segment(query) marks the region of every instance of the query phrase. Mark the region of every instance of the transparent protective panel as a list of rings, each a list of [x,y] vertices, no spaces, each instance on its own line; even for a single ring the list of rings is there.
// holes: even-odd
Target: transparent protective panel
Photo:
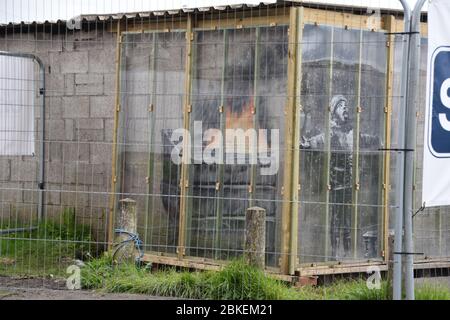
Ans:
[[[378,210],[379,199],[378,191],[368,192],[374,188],[379,191],[380,185],[379,176],[381,172],[379,149],[382,129],[384,102],[386,51],[374,49],[385,36],[383,33],[367,32],[356,30],[306,25],[304,30],[302,71],[303,77],[301,103],[303,107],[301,122],[301,195],[299,240],[300,259],[302,263],[317,262],[359,260],[380,255],[377,239],[381,231]]]
[[[285,115],[284,110],[287,99],[287,80],[288,28],[283,26],[260,28],[259,53],[256,83],[256,99],[255,103],[257,116],[258,142],[258,164],[256,170],[256,174],[254,202],[256,206],[266,209],[266,264],[270,266],[277,266],[279,257],[277,253],[281,251],[280,243],[282,235],[280,231],[281,222],[283,174],[284,160]]]
[[[356,142],[359,133],[357,119],[359,92],[359,79],[361,30],[345,30],[336,28],[334,31],[332,91],[332,96],[329,103],[330,109],[330,128],[329,171],[329,184],[330,188],[328,209],[330,229],[329,233],[330,243],[329,260],[347,260],[357,258],[358,234],[357,222],[358,216],[355,189],[356,179],[355,172],[356,158],[359,151],[359,147]]]
[[[188,255],[219,259],[228,259],[241,255],[244,248],[245,224],[246,210],[251,206],[258,205],[266,209],[266,237],[267,265],[275,265],[277,215],[282,205],[276,202],[280,195],[279,174],[280,158],[279,147],[283,117],[283,108],[286,98],[287,64],[287,27],[260,27],[262,28],[231,29],[212,31],[195,31],[191,127],[193,159],[189,167],[192,183],[190,190],[191,205],[189,209],[188,234]]]
[[[191,100],[192,105],[191,122],[191,130],[193,157],[190,167],[193,184],[191,188],[192,203],[191,220],[188,229],[188,235],[187,246],[189,255],[211,258],[215,257],[215,249],[218,244],[216,236],[217,220],[218,192],[217,188],[219,167],[218,160],[220,149],[214,149],[214,139],[220,139],[218,135],[222,135],[221,126],[222,113],[220,112],[223,99],[223,82],[225,51],[225,44],[224,31],[200,31],[195,33],[193,85]]]
[[[326,163],[327,159],[325,135],[329,127],[328,108],[331,86],[330,82],[332,57],[332,43],[333,31],[331,27],[323,26],[305,25],[303,33],[302,52],[302,76],[301,95],[300,99],[303,109],[300,121],[301,134],[300,157],[300,181],[301,185],[299,211],[299,258],[301,262],[318,262],[326,260],[325,254],[329,244],[329,239],[325,236],[330,227],[326,223],[328,215],[326,205],[326,184],[327,174]]]
[[[174,145],[180,143],[172,139],[173,131],[182,127],[182,110],[184,93],[185,61],[185,35],[182,31],[181,32],[157,33],[125,34],[124,39],[123,69],[122,82],[122,128],[120,162],[123,167],[123,176],[121,180],[121,191],[124,197],[131,197],[137,201],[138,223],[138,231],[147,251],[168,252],[174,253],[178,242],[179,183],[181,167],[171,160],[171,155]]]
[[[380,32],[363,31],[362,36],[361,69],[360,122],[359,147],[360,145],[359,160],[358,225],[358,256],[370,259],[381,258],[381,253],[384,233],[383,228],[384,222],[382,202],[383,174],[383,164],[385,152],[379,150],[385,145],[384,128],[386,93],[387,47],[386,46],[387,36]]]

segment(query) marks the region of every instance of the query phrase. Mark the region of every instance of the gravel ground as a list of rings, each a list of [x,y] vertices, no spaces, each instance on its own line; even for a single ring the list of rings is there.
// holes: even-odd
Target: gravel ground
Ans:
[[[94,291],[78,290],[67,290],[64,279],[34,278],[20,278],[0,276],[0,300],[167,300],[171,298],[131,294],[120,294],[102,293]]]

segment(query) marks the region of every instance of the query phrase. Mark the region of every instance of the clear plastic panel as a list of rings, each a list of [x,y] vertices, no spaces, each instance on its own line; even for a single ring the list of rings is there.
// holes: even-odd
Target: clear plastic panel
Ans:
[[[300,121],[301,134],[300,167],[300,180],[301,186],[299,210],[299,233],[298,237],[299,258],[302,263],[326,261],[325,252],[328,245],[325,233],[328,229],[326,222],[327,218],[326,205],[326,164],[325,133],[329,125],[328,110],[330,95],[330,83],[333,28],[326,26],[305,25],[303,33],[302,52],[302,73],[301,102],[303,109]]]
[[[215,256],[216,239],[218,194],[217,188],[219,164],[215,160],[219,149],[215,149],[208,154],[208,148],[214,147],[214,140],[217,134],[222,135],[221,126],[222,113],[220,107],[223,100],[222,83],[224,68],[225,42],[224,31],[199,31],[195,33],[194,54],[193,90],[191,98],[192,107],[191,120],[191,131],[193,158],[190,166],[193,184],[191,188],[192,204],[191,221],[188,227],[188,238],[187,243],[189,255],[212,258]],[[204,159],[204,155],[211,156],[210,160]],[[208,134],[213,135],[208,138]]]
[[[282,237],[281,228],[282,195],[284,158],[285,117],[284,110],[287,99],[287,75],[288,29],[285,25],[277,27],[268,27],[260,28],[259,52],[256,88],[256,105],[258,137],[258,165],[256,169],[255,194],[255,205],[266,209],[266,264],[270,266],[277,266],[279,256],[278,254],[281,250],[280,242]]]
[[[370,188],[380,189],[378,178],[380,171],[378,145],[368,146],[368,135],[380,135],[384,114],[376,111],[384,108],[384,97],[386,53],[375,49],[373,42],[385,37],[383,33],[367,32],[356,30],[306,25],[302,45],[303,55],[302,74],[302,100],[303,112],[301,122],[301,195],[299,240],[300,259],[302,263],[315,262],[359,260],[380,255],[378,248],[368,253],[371,244],[367,239],[373,227],[377,239],[379,232],[378,211],[369,208],[377,207],[380,200],[377,192],[370,194],[362,190]],[[368,148],[376,148],[376,159],[367,156]],[[367,116],[360,112],[365,104]]]
[[[182,127],[182,110],[184,93],[185,61],[185,32],[180,32],[162,33],[126,34],[124,38],[125,51],[123,76],[126,80],[126,85],[121,87],[123,106],[123,135],[121,139],[121,162],[124,167],[121,188],[124,197],[131,197],[137,201],[138,223],[138,231],[147,251],[168,252],[174,253],[178,242],[179,193],[180,167],[171,160],[171,155],[175,142],[171,140],[173,131]]]
[[[361,90],[360,105],[361,109],[360,126],[359,181],[360,189],[358,193],[358,227],[360,231],[359,238],[359,256],[369,259],[381,258],[384,232],[383,228],[384,214],[382,203],[383,171],[383,164],[385,152],[379,150],[385,145],[384,130],[385,121],[386,91],[387,49],[386,45],[387,37],[384,33],[363,31],[362,38]]]

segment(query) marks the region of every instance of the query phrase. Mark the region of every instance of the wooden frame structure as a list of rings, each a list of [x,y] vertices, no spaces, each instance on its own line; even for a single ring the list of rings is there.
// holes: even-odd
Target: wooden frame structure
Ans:
[[[193,48],[195,30],[224,30],[223,35],[224,48],[228,41],[228,29],[238,29],[255,26],[258,40],[258,27],[289,25],[287,93],[285,112],[285,161],[282,191],[283,204],[281,218],[281,254],[278,268],[268,268],[269,272],[281,275],[312,275],[357,272],[365,272],[368,262],[364,261],[346,264],[325,262],[323,263],[305,264],[299,261],[298,242],[299,223],[298,218],[301,184],[301,177],[299,168],[300,158],[300,129],[302,66],[302,49],[303,29],[305,24],[324,25],[346,29],[360,29],[362,38],[363,26],[367,26],[368,17],[354,14],[293,6],[264,10],[264,15],[254,16],[251,11],[243,11],[238,15],[233,15],[213,12],[208,15],[208,19],[201,19],[191,12],[172,21],[166,20],[144,22],[138,25],[127,25],[124,21],[120,21],[108,31],[117,33],[116,74],[116,92],[113,143],[112,176],[109,218],[108,227],[109,231],[108,242],[112,244],[114,215],[116,206],[116,192],[118,184],[117,170],[120,163],[118,148],[121,106],[120,87],[121,83],[122,39],[124,33],[155,32],[170,32],[174,30],[184,30],[186,35],[185,76],[183,110],[183,129],[189,129],[191,125],[191,100],[193,63],[195,52]],[[192,268],[217,270],[223,265],[223,261],[192,257],[187,254],[186,242],[188,238],[190,215],[191,169],[183,162],[181,169],[180,190],[179,233],[176,256],[158,252],[146,253],[145,259],[152,262]],[[378,265],[386,269],[388,256],[390,165],[390,154],[386,151],[382,163],[382,239],[381,244],[383,261],[369,262],[369,265]],[[394,37],[391,33],[387,37],[386,48],[387,52],[386,93],[383,121],[383,133],[386,148],[390,148],[391,125],[394,67]],[[385,16],[376,25],[372,25],[372,32],[385,30],[390,33],[403,30],[403,21],[392,16]],[[356,147],[355,156],[359,158],[359,141],[361,86],[361,63],[359,63],[357,96],[358,112],[355,120],[356,132],[354,139]],[[224,82],[226,63],[224,63],[222,74],[220,122],[220,130],[225,131],[225,113],[221,111],[224,104]],[[218,196],[223,195],[223,166],[219,166],[216,189]],[[359,190],[358,167],[353,167],[354,181],[353,196],[357,198]],[[216,227],[220,228],[222,214],[219,201],[215,209]],[[254,194],[255,168],[252,168],[251,182],[249,188],[250,195]],[[354,229],[356,231],[357,207],[352,210]],[[330,188],[326,188],[325,195],[328,204]],[[214,242],[216,246],[220,244],[220,236],[216,236]],[[148,179],[151,180],[152,170],[149,162]],[[328,228],[328,212],[325,212],[325,224]],[[359,48],[361,61],[362,39],[360,39]],[[149,112],[153,112],[154,106],[152,102],[149,106]],[[154,116],[150,124],[150,131],[154,126]],[[147,216],[150,205],[148,202],[145,207]],[[227,53],[225,48],[224,57],[217,57],[226,60]],[[255,79],[254,90],[256,96],[257,84]],[[150,88],[152,96],[154,100],[154,88]],[[330,78],[333,73],[331,62],[330,71]],[[329,120],[330,112],[328,112],[325,120]],[[427,31],[425,24],[422,32]],[[328,169],[330,159],[328,151]],[[326,147],[330,149],[329,140]],[[329,87],[329,95],[333,90]],[[329,249],[325,248],[326,255]],[[329,238],[324,243],[328,244]]]

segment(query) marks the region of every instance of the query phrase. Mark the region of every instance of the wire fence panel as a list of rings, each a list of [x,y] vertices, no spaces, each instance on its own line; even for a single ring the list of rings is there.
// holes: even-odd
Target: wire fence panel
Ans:
[[[146,11],[124,15],[96,14],[55,21],[16,22],[9,12],[0,21],[0,275],[66,275],[67,267],[96,259],[114,251],[117,240],[115,229],[136,225],[146,264],[215,269],[248,254],[248,208],[264,208],[264,261],[267,272],[296,278],[342,274],[364,274],[371,265],[386,271],[393,253],[389,243],[393,236],[395,212],[399,205],[397,190],[398,159],[404,155],[399,150],[399,116],[402,100],[400,81],[405,40],[402,13],[393,9],[372,12],[366,8],[282,1],[267,5]],[[450,266],[450,211],[445,207],[421,210],[414,217],[414,239],[417,269],[437,274]],[[414,196],[416,211],[420,208],[422,168],[424,113],[418,109]],[[423,31],[419,105],[425,104],[427,34]],[[135,221],[124,219],[124,203],[135,203]],[[45,87],[33,57],[42,61]]]

